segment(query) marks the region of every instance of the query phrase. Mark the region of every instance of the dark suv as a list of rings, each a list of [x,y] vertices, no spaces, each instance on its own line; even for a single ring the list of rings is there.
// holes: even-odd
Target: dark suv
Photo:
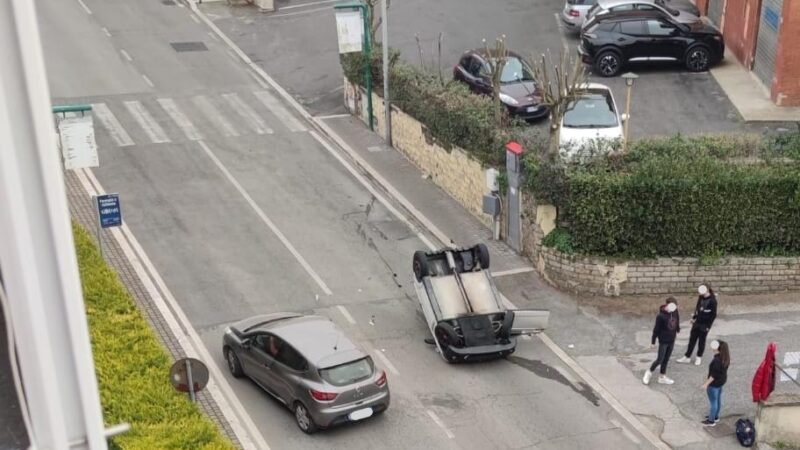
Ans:
[[[665,61],[681,62],[689,70],[695,72],[704,71],[723,58],[724,50],[723,36],[714,26],[704,20],[699,20],[693,23],[677,23],[654,11],[625,11],[609,13],[582,31],[579,52],[584,63],[592,64],[599,75],[609,77],[617,75],[627,63],[634,62]]]

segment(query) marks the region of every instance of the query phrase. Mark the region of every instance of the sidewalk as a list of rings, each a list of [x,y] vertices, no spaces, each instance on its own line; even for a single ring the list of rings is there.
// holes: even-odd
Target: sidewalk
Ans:
[[[754,73],[745,69],[730,51],[726,51],[724,59],[720,64],[710,70],[715,79],[746,122],[779,122],[800,121],[800,107],[778,107],[770,99],[769,89],[758,79]]]
[[[731,368],[731,382],[726,392],[722,422],[716,428],[706,429],[699,423],[708,408],[705,394],[699,387],[703,381],[710,351],[701,367],[672,364],[669,373],[677,381],[672,387],[654,383],[645,387],[641,382],[641,373],[656,355],[649,345],[649,332],[661,298],[612,300],[599,298],[588,302],[556,290],[541,280],[535,272],[529,271],[496,278],[499,289],[518,307],[549,308],[551,315],[548,336],[573,358],[628,410],[673,448],[698,448],[731,449],[740,447],[734,436],[733,422],[744,414],[752,418],[756,407],[749,401],[749,382],[769,339],[779,340],[779,360],[788,350],[800,350],[800,304],[783,311],[780,305],[750,308],[724,307],[713,337],[724,336],[735,351],[736,365]],[[493,273],[530,267],[530,263],[501,242],[491,241],[489,230],[445,192],[433,183],[398,151],[386,147],[382,139],[356,118],[346,116],[324,119],[330,135],[378,173],[399,195],[445,236],[452,238],[458,246],[483,241],[490,246]],[[619,310],[601,306],[617,301],[638,303],[647,313]],[[694,299],[681,299],[686,331]],[[684,351],[688,335],[688,330],[679,337],[675,353]],[[787,383],[782,383],[778,389],[786,388]]]

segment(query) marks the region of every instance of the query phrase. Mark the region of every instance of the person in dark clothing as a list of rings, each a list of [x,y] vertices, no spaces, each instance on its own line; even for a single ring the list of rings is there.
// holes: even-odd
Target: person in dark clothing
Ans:
[[[659,313],[656,319],[651,339],[651,345],[654,347],[657,339],[659,344],[657,357],[648,370],[644,374],[642,380],[644,384],[649,384],[651,378],[656,368],[660,366],[660,375],[657,381],[662,384],[672,384],[675,382],[666,376],[668,362],[672,352],[677,334],[680,330],[680,323],[679,314],[677,310],[677,300],[673,297],[669,297],[664,305],[661,306]]]
[[[678,363],[690,363],[692,354],[696,345],[698,346],[697,355],[694,364],[699,366],[701,364],[707,336],[712,326],[717,314],[717,300],[713,290],[705,285],[701,285],[698,289],[699,295],[695,310],[692,317],[692,327],[688,347],[685,355],[677,360]]]
[[[706,390],[710,405],[710,410],[708,415],[702,425],[713,427],[719,421],[719,417],[722,401],[721,403],[722,390],[727,380],[727,372],[730,362],[730,356],[728,344],[725,341],[713,340],[710,345],[715,354],[709,367],[709,371],[705,382],[701,387]]]

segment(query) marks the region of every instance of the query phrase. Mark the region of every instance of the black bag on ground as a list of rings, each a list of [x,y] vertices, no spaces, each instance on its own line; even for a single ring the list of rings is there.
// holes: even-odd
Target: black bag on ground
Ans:
[[[736,436],[740,444],[745,447],[750,447],[754,445],[755,441],[755,429],[754,425],[752,421],[748,419],[742,418],[743,419],[738,419],[735,425],[736,432]]]

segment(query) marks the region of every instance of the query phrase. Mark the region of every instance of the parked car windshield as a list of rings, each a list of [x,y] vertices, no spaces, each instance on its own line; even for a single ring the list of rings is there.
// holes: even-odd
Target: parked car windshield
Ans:
[[[369,356],[361,359],[325,369],[319,371],[322,378],[329,383],[335,386],[342,386],[354,383],[373,375],[373,364]]]
[[[528,64],[519,58],[515,57],[508,57],[507,61],[503,69],[501,76],[501,82],[505,83],[523,81],[533,81],[533,76],[532,71]]]
[[[563,126],[571,128],[604,128],[617,126],[618,122],[611,95],[607,91],[590,90],[585,93],[578,99],[569,104],[565,113],[563,121]]]

